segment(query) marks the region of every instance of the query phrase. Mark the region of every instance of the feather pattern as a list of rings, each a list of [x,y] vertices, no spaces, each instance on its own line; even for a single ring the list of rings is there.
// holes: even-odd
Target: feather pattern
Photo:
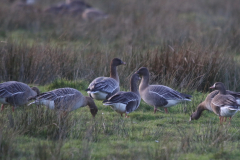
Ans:
[[[108,77],[99,77],[95,79],[94,79],[90,84],[88,89],[91,91],[99,91],[108,93],[113,94],[117,92],[118,90],[119,92],[119,84],[115,79]]]
[[[83,106],[86,105],[85,103],[84,97],[78,90],[71,88],[61,88],[59,89],[55,89],[55,90],[43,93],[36,97],[36,99],[35,103],[37,104],[41,104],[45,103],[46,104],[43,104],[47,106],[51,104],[50,102],[53,101],[54,103],[54,109],[63,110],[68,110],[70,111]],[[48,100],[48,104],[47,102]]]
[[[25,104],[28,102],[28,98],[32,96],[36,96],[38,94],[30,88],[27,84],[19,82],[13,81],[9,81],[0,84],[0,103],[6,104],[10,104],[14,106],[20,106]]]
[[[163,98],[167,100],[185,100],[192,101],[188,98],[187,98],[180,93],[166,86],[160,85],[150,85],[148,88],[150,93],[151,92],[157,94],[158,96]],[[190,95],[189,97],[191,97]]]

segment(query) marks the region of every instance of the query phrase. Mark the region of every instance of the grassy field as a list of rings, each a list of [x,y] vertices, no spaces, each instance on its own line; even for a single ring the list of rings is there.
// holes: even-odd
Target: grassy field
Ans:
[[[149,68],[151,76],[150,83],[167,85],[181,92],[193,95],[192,101],[185,104],[180,104],[169,109],[169,115],[162,110],[153,115],[153,108],[142,101],[138,110],[130,114],[130,118],[123,118],[109,107],[103,106],[101,102],[95,101],[99,109],[98,113],[93,120],[88,107],[81,108],[68,114],[63,120],[57,113],[42,106],[24,106],[17,109],[12,114],[10,106],[0,113],[0,159],[88,159],[188,159],[239,159],[240,138],[239,134],[240,126],[240,117],[238,113],[233,117],[231,125],[219,125],[218,117],[214,114],[206,111],[198,121],[189,122],[190,115],[209,92],[209,86],[218,81],[223,82],[229,90],[240,91],[240,64],[239,60],[240,46],[239,18],[240,12],[240,3],[234,0],[214,0],[210,1],[204,0],[114,0],[88,0],[88,2],[108,14],[110,18],[99,21],[86,21],[80,20],[75,17],[49,15],[43,12],[45,8],[51,4],[59,2],[58,0],[50,1],[44,0],[38,1],[35,7],[38,8],[37,12],[31,12],[27,10],[17,10],[13,8],[11,3],[0,0],[0,63],[0,82],[14,80],[38,86],[42,92],[62,87],[71,87],[77,89],[86,95],[85,89],[92,80],[99,76],[109,76],[109,64],[112,58],[119,57],[128,64],[117,68],[120,76],[121,90],[128,90],[130,76],[140,67],[144,66]]]

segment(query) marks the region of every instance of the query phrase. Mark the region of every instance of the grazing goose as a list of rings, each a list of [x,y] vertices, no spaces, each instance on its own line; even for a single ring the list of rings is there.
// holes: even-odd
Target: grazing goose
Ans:
[[[211,103],[212,99],[220,92],[217,90],[214,91],[208,94],[205,100],[198,105],[197,110],[193,113],[192,114],[190,117],[190,120],[188,121],[197,120],[199,119],[201,115],[204,110],[208,110],[212,112],[213,111],[211,107]],[[240,98],[240,93],[227,90],[227,94],[231,94],[233,96],[237,99],[237,103],[239,104],[238,98]]]
[[[211,107],[214,113],[219,116],[220,124],[222,124],[224,116],[225,117],[229,117],[229,124],[230,124],[232,116],[239,110],[238,107],[238,105],[235,97],[227,93],[227,92],[223,83],[219,82],[217,82],[211,87],[210,88],[218,90],[220,92],[212,99],[211,103]]]
[[[66,2],[51,6],[46,9],[45,8],[45,12],[56,14],[69,14],[74,16],[79,15],[81,15],[84,11],[86,9],[91,8],[91,5],[90,5],[83,1],[77,0],[66,0]]]
[[[139,88],[140,94],[143,100],[148,104],[154,106],[154,113],[156,113],[157,109],[157,107],[164,107],[166,113],[168,113],[167,107],[170,107],[175,105],[178,103],[185,101],[191,101],[191,96],[186,94],[180,93],[166,86],[160,85],[149,85],[149,72],[147,68],[143,67],[142,67],[135,73],[139,74],[142,79]]]
[[[137,109],[139,106],[141,99],[138,89],[137,82],[138,82],[140,78],[138,74],[133,74],[130,81],[130,92],[118,92],[106,100],[103,101],[104,104],[102,105],[108,105],[112,106],[112,109],[121,114],[121,117],[124,112],[126,117],[128,116],[126,115],[133,111]]]
[[[97,107],[94,102],[90,97],[86,97],[82,95],[82,93],[75,89],[71,88],[60,88],[47,92],[43,93],[35,97],[30,98],[36,100],[28,105],[35,104],[40,105],[44,105],[51,109],[54,109],[64,111],[72,111],[81,107],[88,105],[90,109],[90,112],[94,118],[98,111]]]
[[[95,8],[88,8],[84,10],[82,14],[82,18],[85,20],[98,20],[105,19],[109,16],[100,10]]]
[[[12,111],[14,111],[14,108],[20,106],[21,106],[27,103],[29,97],[39,95],[40,93],[39,89],[36,87],[34,87],[30,88],[27,84],[19,82],[13,81],[9,81],[0,84],[0,103],[2,103],[1,110],[1,112],[4,108],[4,104],[5,105],[9,104],[12,105]]]
[[[117,66],[124,64],[127,64],[118,58],[114,58],[111,62],[110,75],[110,77],[99,77],[95,79],[91,82],[89,86],[86,90],[91,98],[93,98],[97,100],[103,100],[107,99],[111,96],[118,92],[120,90],[119,87],[119,77],[117,71]]]

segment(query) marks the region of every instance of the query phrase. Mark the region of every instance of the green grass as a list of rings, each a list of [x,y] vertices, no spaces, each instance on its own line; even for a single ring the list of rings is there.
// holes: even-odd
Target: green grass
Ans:
[[[231,125],[225,124],[221,126],[219,123],[218,116],[210,112],[205,111],[200,119],[197,121],[188,122],[190,115],[197,105],[208,93],[200,93],[194,92],[192,101],[185,104],[180,104],[169,109],[170,114],[165,114],[162,109],[153,115],[153,108],[142,101],[138,110],[129,114],[130,118],[124,118],[110,108],[102,105],[101,101],[95,101],[99,109],[97,116],[93,119],[89,111],[88,107],[81,108],[70,113],[67,118],[61,119],[54,111],[50,110],[43,106],[39,107],[33,106],[26,106],[16,109],[14,113],[11,113],[11,108],[7,107],[4,111],[0,113],[0,122],[1,126],[0,137],[0,155],[1,159],[185,159],[233,159],[239,156],[240,140],[239,131],[240,117],[237,113],[233,119]],[[50,87],[51,89],[65,87],[66,83],[77,88],[80,88],[82,93],[86,95],[83,87],[86,82],[78,82],[62,81],[58,80],[59,83],[55,83],[45,86],[41,86],[41,91],[45,91]]]

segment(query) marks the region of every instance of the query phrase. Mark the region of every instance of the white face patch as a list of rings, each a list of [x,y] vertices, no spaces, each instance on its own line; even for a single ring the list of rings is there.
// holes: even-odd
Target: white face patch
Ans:
[[[216,82],[213,86],[214,89],[216,84]]]

